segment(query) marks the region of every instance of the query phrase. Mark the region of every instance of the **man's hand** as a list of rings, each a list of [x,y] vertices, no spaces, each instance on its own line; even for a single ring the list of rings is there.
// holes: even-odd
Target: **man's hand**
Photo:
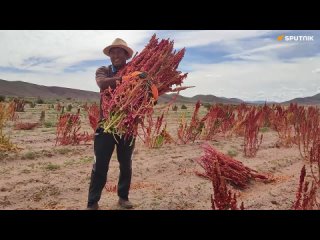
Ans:
[[[148,75],[147,72],[141,72],[138,76],[143,79],[145,79],[147,76]]]
[[[133,72],[132,74],[129,74],[133,77],[139,76],[139,77],[143,79],[147,77],[147,72],[144,72],[137,71]]]
[[[137,77],[137,76],[142,79],[146,78],[147,77],[147,73],[145,72],[136,71],[128,75],[124,76],[122,76],[122,81],[127,81],[131,78]]]

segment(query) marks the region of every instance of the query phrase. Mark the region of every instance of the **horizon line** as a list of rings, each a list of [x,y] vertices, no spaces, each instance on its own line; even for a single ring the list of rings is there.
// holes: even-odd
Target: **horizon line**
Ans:
[[[244,100],[241,98],[235,97],[231,97],[219,96],[212,94],[202,94],[201,93],[191,96],[187,96],[180,94],[179,95],[183,97],[190,98],[192,98],[200,95],[205,96],[212,96],[220,98],[232,99],[236,99],[241,100],[241,101],[250,103],[251,102],[258,102],[281,103],[286,102],[294,100],[292,99],[303,98],[312,97],[320,93],[317,93],[311,96],[297,97],[287,100],[282,101],[270,100]],[[51,86],[33,83],[28,82],[20,80],[8,80],[0,79],[0,80],[8,82],[19,82],[41,86],[48,87],[54,87],[70,89],[74,90],[85,91],[94,93],[98,93],[100,92],[96,91],[81,89],[67,87],[61,86]],[[173,93],[165,93],[168,95],[173,95],[178,93],[171,92]]]

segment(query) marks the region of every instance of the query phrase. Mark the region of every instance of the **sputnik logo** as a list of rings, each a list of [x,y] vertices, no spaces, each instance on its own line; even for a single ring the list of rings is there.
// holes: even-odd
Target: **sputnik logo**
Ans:
[[[288,42],[293,41],[297,42],[314,41],[314,36],[312,35],[298,35],[300,36],[294,35],[286,35],[282,34],[284,35],[279,35],[277,38],[278,41],[284,41]]]

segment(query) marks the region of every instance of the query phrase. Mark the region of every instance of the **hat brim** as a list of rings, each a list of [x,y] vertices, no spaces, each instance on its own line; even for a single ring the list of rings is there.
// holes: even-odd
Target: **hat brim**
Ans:
[[[127,60],[128,59],[130,59],[131,58],[133,54],[133,50],[131,48],[121,45],[109,45],[111,46],[107,46],[106,49],[105,47],[103,51],[105,55],[110,56],[109,54],[111,49],[116,47],[124,49],[128,54]]]

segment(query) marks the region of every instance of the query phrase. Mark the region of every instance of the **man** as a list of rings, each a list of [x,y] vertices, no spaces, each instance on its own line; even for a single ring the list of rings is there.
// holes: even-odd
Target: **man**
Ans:
[[[132,155],[135,143],[135,139],[130,138],[125,140],[124,137],[116,136],[116,140],[114,139],[114,135],[110,133],[104,133],[103,128],[98,127],[95,134],[94,143],[94,148],[95,160],[92,171],[88,197],[87,209],[94,210],[99,209],[98,201],[100,200],[102,191],[106,183],[109,164],[115,145],[117,149],[117,156],[120,167],[120,174],[118,184],[118,189],[117,193],[119,198],[118,204],[122,207],[128,209],[133,208],[133,204],[129,200],[128,196],[131,182],[132,170]],[[126,76],[115,77],[116,73],[126,65],[126,61],[131,58],[133,54],[133,50],[127,46],[126,42],[120,38],[116,38],[111,45],[107,46],[103,51],[108,57],[109,55],[112,64],[107,67],[102,66],[96,70],[96,82],[100,89],[100,92],[110,87],[114,89],[119,81],[120,84],[124,80]],[[103,121],[102,106],[101,108],[102,99],[100,99],[100,121]],[[138,76],[142,78],[146,77],[146,73],[142,73]]]

